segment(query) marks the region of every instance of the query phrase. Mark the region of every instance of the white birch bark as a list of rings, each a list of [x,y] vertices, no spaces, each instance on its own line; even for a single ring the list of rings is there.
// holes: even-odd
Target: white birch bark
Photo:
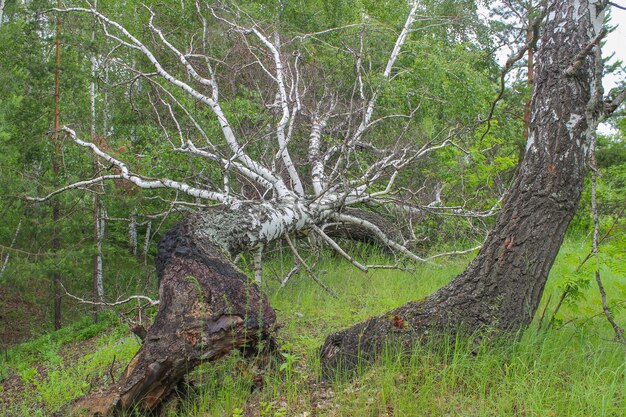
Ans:
[[[96,297],[98,302],[104,302],[105,296],[104,292],[103,255],[103,243],[105,227],[105,218],[104,209],[100,200],[100,193],[104,193],[104,187],[102,182],[95,184],[95,189],[93,193],[93,206],[94,236],[96,243],[96,252],[94,256],[93,283]],[[98,67],[98,57],[94,54],[90,57],[91,62],[90,100],[91,116],[91,134],[92,140],[96,140],[97,130],[96,78]],[[94,175],[98,176],[101,168],[98,157],[94,155]],[[95,42],[96,34],[94,29],[91,39],[92,43]],[[94,7],[97,7],[97,1],[94,1]]]
[[[151,237],[152,221],[147,221],[146,230],[144,240],[143,252],[144,262],[147,266],[148,259],[149,247],[151,239]]]
[[[137,212],[134,208],[130,215],[129,227],[128,231],[129,239],[129,249],[131,253],[136,256],[137,254],[137,247],[138,243],[137,236]]]
[[[0,26],[2,26],[3,22],[3,17],[5,4],[5,0],[0,0]]]
[[[262,26],[235,12],[230,15],[238,19],[248,19],[247,27],[227,20],[228,7],[217,9],[195,2],[202,24],[201,52],[197,51],[193,38],[188,46],[182,47],[156,24],[156,16],[151,8],[148,25],[152,35],[149,44],[143,42],[120,24],[92,8],[69,8],[60,12],[89,13],[103,25],[105,37],[112,42],[114,50],[121,47],[142,55],[154,69],[144,73],[129,63],[135,78],[153,86],[157,95],[150,97],[164,141],[175,151],[189,154],[222,169],[222,180],[199,185],[165,178],[149,178],[132,171],[129,165],[94,143],[79,139],[75,131],[66,127],[63,131],[78,145],[89,149],[97,159],[116,168],[115,172],[65,186],[36,201],[46,200],[62,191],[81,188],[113,179],[126,179],[141,188],[168,188],[211,204],[222,203],[220,210],[211,210],[211,216],[196,215],[196,232],[198,241],[212,242],[227,253],[251,252],[260,261],[260,247],[297,231],[318,229],[326,242],[354,262],[330,237],[322,235],[326,221],[346,221],[366,229],[380,241],[414,261],[424,261],[408,250],[404,244],[390,240],[380,228],[359,218],[333,216],[345,207],[362,203],[385,204],[393,200],[399,171],[413,161],[450,144],[450,139],[429,142],[420,148],[398,136],[395,144],[387,149],[379,149],[360,140],[364,132],[373,125],[393,117],[409,117],[413,115],[384,115],[372,122],[380,86],[367,97],[364,89],[362,56],[365,52],[362,31],[360,52],[354,56],[358,64],[355,86],[361,112],[350,97],[350,104],[341,102],[340,93],[325,85],[322,98],[314,98],[317,109],[311,109],[312,89],[298,51],[288,52],[293,43],[282,44],[277,31],[270,37],[262,33]],[[202,16],[202,9],[210,11],[215,21],[242,35],[243,44],[252,59],[251,65],[259,67],[263,82],[258,82],[261,96],[274,98],[274,104],[261,103],[268,108],[278,110],[277,118],[264,129],[274,140],[265,154],[256,159],[250,158],[249,141],[260,139],[238,130],[241,126],[232,125],[221,100],[217,74],[213,70],[224,66],[220,58],[206,55],[210,15]],[[393,70],[417,15],[418,1],[411,1],[408,15],[390,53],[382,74],[383,82],[391,82]],[[300,171],[310,173],[309,185],[313,191],[306,190],[289,150],[291,139],[308,136],[308,166]],[[205,123],[176,91],[180,91],[194,101],[194,106],[206,107],[219,124],[217,138],[211,137]],[[129,242],[133,254],[138,252],[136,213],[132,213],[129,227]],[[377,154],[377,159],[367,166],[355,166],[360,158],[354,154],[365,150]],[[95,87],[92,83],[92,137],[96,134]],[[176,62],[161,62],[152,51],[163,50]],[[330,120],[351,119],[342,127],[329,127]],[[146,258],[150,236],[149,222],[143,253]],[[98,63],[94,56],[92,67],[94,81]],[[304,117],[312,121],[310,126],[302,126]],[[274,169],[275,161],[282,161],[282,169]],[[261,262],[254,276],[260,281]],[[107,119],[106,96],[103,117]],[[249,183],[255,192],[245,192]],[[105,134],[109,123],[104,120]],[[369,266],[358,264],[366,271]]]
[[[105,218],[106,216],[99,200],[97,192],[94,195],[94,225],[96,245],[96,253],[94,257],[94,274],[93,278],[97,299],[100,302],[104,302],[105,298],[104,286],[103,261],[103,244],[105,228]]]
[[[262,281],[262,277],[263,251],[264,245],[260,244],[253,252],[254,272],[254,277],[256,282],[260,284]]]
[[[22,223],[23,218],[21,216],[20,219],[16,228],[16,230],[9,247],[9,250],[13,249],[14,246],[21,229]],[[10,259],[10,252],[7,252],[7,254],[4,259],[2,266],[0,269],[0,280],[4,274]]]
[[[277,32],[275,34],[275,45],[271,43],[268,39],[255,28],[252,31],[271,52],[275,63],[275,78],[278,89],[278,93],[279,101],[282,113],[282,116],[276,128],[276,134],[278,141],[281,156],[297,195],[304,196],[304,191],[303,186],[287,148],[287,137],[285,132],[290,118],[290,112],[288,99],[285,85],[284,66],[279,51],[280,43],[280,39]]]
[[[384,80],[389,80],[393,67],[401,51],[410,30],[415,20],[419,4],[417,0],[412,1],[411,9],[403,27],[395,43],[383,73]],[[352,140],[354,142],[360,140],[365,130],[369,127],[378,96],[378,90],[376,90],[368,102],[362,121],[356,131]]]
[[[311,165],[311,180],[315,195],[319,196],[322,194],[325,187],[324,180],[324,165],[320,151],[321,143],[321,135],[326,123],[326,119],[314,119],[309,140],[309,161]]]

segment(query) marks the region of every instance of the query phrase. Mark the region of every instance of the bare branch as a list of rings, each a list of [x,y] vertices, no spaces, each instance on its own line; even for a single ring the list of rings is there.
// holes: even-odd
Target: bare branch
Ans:
[[[63,192],[73,189],[86,189],[88,186],[99,183],[109,180],[124,179],[123,175],[119,174],[120,175],[105,175],[98,177],[94,178],[90,180],[79,181],[56,190],[47,195],[43,197],[34,197],[28,196],[24,198],[29,201],[39,202],[43,202],[48,200],[53,197]]]
[[[118,167],[121,172],[118,176],[131,182],[143,189],[168,188],[183,192],[194,197],[223,202],[228,202],[231,198],[221,193],[211,191],[197,188],[184,183],[168,179],[148,180],[144,179],[130,171],[127,165],[101,150],[93,143],[80,140],[76,135],[75,131],[67,127],[63,127],[62,130],[65,131],[72,140],[79,145],[90,149],[96,155],[108,162]]]
[[[624,88],[616,94],[611,98],[607,98],[604,103],[604,114],[608,117],[612,115],[617,109],[626,99],[626,88]]]
[[[286,234],[285,238],[299,264],[302,265],[314,281],[333,297],[337,298],[337,294],[329,287],[320,280],[314,272],[307,264],[304,260],[299,254],[295,245],[292,241],[288,234]]]
[[[149,28],[155,33],[156,33],[163,43],[177,56],[180,61],[185,67],[189,75],[196,81],[202,85],[208,86],[214,88],[216,84],[214,80],[210,80],[200,76],[187,59],[185,55],[169,42],[161,30],[155,27],[154,22],[155,14],[151,8],[145,6],[149,11],[151,16],[148,23]]]
[[[83,299],[68,292],[61,282],[61,286],[66,295],[82,304],[86,304],[96,306],[113,307],[121,305],[137,300],[142,301],[142,300],[147,302],[149,306],[155,306],[159,304],[159,300],[154,300],[147,296],[141,295],[137,295],[131,296],[125,299],[110,303],[97,301],[98,302]]]
[[[426,260],[418,256],[402,245],[387,237],[383,231],[377,226],[369,221],[345,214],[336,214],[331,217],[337,220],[357,224],[372,231],[382,242],[411,259],[418,262],[425,262]]]
[[[262,33],[256,27],[246,28],[218,16],[212,8],[211,10],[214,16],[238,31],[244,34],[254,34],[257,38],[268,50],[273,58],[275,72],[271,75],[278,89],[277,97],[282,115],[276,126],[276,135],[279,147],[279,153],[286,168],[297,195],[304,196],[304,189],[300,178],[294,165],[287,147],[290,134],[286,133],[290,119],[296,115],[299,110],[297,105],[292,115],[290,112],[289,103],[285,81],[285,67],[282,60],[280,52],[280,39],[277,31],[275,34],[275,42],[273,43]]]
[[[372,26],[371,24],[365,23],[358,23],[354,24],[350,24],[338,27],[336,27],[316,32],[309,33],[295,36],[290,42],[306,40],[308,38],[314,38],[320,35],[348,29],[358,27]]]
[[[394,202],[395,206],[409,213],[416,213],[420,214],[424,212],[428,212],[439,215],[472,218],[482,218],[491,217],[495,215],[499,212],[501,204],[504,198],[503,194],[488,210],[482,211],[469,210],[464,207],[466,206],[436,206],[431,204],[425,205],[412,205],[400,201]]]
[[[225,114],[216,98],[215,90],[216,84],[212,84],[214,91],[214,97],[210,98],[201,93],[190,85],[171,75],[162,65],[148,48],[119,23],[108,18],[96,10],[92,9],[75,7],[64,9],[51,9],[58,12],[79,12],[92,14],[105,24],[114,28],[124,35],[130,41],[123,44],[140,51],[149,61],[155,68],[158,74],[171,84],[182,89],[187,94],[194,99],[208,106],[213,112],[217,118],[224,137],[234,155],[238,159],[250,170],[256,173],[270,183],[281,198],[290,195],[291,193],[282,180],[267,168],[251,158],[244,152],[243,148],[239,143],[233,130]],[[182,63],[188,62],[184,56],[178,56]],[[116,38],[117,41],[122,42],[121,40]]]
[[[625,345],[626,345],[626,338],[624,334],[624,330],[616,323],[608,306],[606,290],[603,285],[600,274],[600,263],[598,255],[600,226],[597,199],[597,180],[599,172],[596,159],[596,147],[597,143],[596,130],[599,119],[605,116],[602,112],[599,116],[596,113],[599,107],[603,108],[601,99],[603,95],[602,78],[603,66],[602,62],[601,49],[599,43],[599,38],[595,38],[589,50],[593,49],[595,56],[595,66],[593,69],[593,83],[592,94],[586,109],[586,117],[588,125],[587,137],[590,142],[590,157],[589,164],[592,172],[591,203],[591,207],[594,226],[592,244],[592,252],[596,262],[595,278],[601,297],[603,310],[607,319],[614,331],[616,340]],[[598,36],[605,34],[604,28]],[[588,50],[585,55],[589,53]]]
[[[295,263],[294,265],[281,281],[281,285],[280,288],[284,288],[290,279],[292,277],[297,273],[300,271],[301,265],[300,263]]]
[[[453,251],[436,254],[425,258],[425,261],[430,261],[441,257],[450,256],[461,255],[473,252],[482,248],[482,244],[477,246],[469,249],[457,251]]]
[[[321,229],[313,224],[312,228],[317,234],[342,256],[363,272],[367,272],[368,268],[364,265],[355,260],[355,259],[344,250],[331,238]]]
[[[599,46],[601,41],[605,36],[607,32],[605,28],[603,28],[598,35],[577,54],[574,60],[566,70],[564,75],[571,77],[576,75],[580,69],[585,59],[592,51],[595,46]]]
[[[383,73],[383,79],[389,79],[394,65],[406,40],[410,29],[415,20],[419,4],[419,2],[414,0],[412,3],[411,8],[404,25],[398,37],[397,38]],[[353,137],[352,141],[359,141],[363,133],[369,126],[376,102],[378,94],[378,89],[370,99],[367,104],[361,124],[357,129]]]
[[[626,6],[623,6],[618,4],[614,2],[609,1],[608,4],[612,6],[622,10],[626,10]]]
[[[530,30],[532,35],[522,48],[508,58],[500,75],[500,88],[498,94],[491,104],[487,118],[479,122],[483,123],[486,122],[487,126],[481,137],[481,141],[484,139],[491,129],[491,122],[497,105],[504,95],[505,87],[505,80],[508,73],[513,68],[514,64],[520,60],[529,49],[535,49],[539,38],[539,29],[541,24],[547,13],[547,4],[546,0],[541,0],[541,11],[532,21],[528,30]]]

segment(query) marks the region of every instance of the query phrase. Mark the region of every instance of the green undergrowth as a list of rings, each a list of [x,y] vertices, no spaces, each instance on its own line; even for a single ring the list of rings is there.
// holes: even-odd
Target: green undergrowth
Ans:
[[[601,312],[600,298],[591,273],[593,264],[575,271],[590,248],[576,240],[565,243],[555,264],[536,321],[519,339],[479,345],[451,337],[434,345],[418,346],[406,353],[390,345],[375,363],[361,368],[355,376],[339,375],[332,381],[321,381],[318,351],[327,334],[433,292],[463,270],[470,258],[441,259],[437,264],[426,264],[413,271],[375,270],[365,274],[340,259],[327,256],[315,267],[318,277],[338,295],[331,296],[305,273],[297,274],[281,289],[279,281],[291,267],[278,256],[265,265],[266,279],[264,285],[277,312],[280,327],[276,334],[281,348],[275,357],[246,358],[236,352],[216,363],[203,364],[190,375],[187,390],[163,409],[160,414],[167,417],[204,416],[373,416],[626,416],[626,350],[612,340],[612,332]],[[138,341],[112,315],[98,325],[90,325],[87,321],[11,349],[3,360],[0,387],[19,378],[22,388],[0,414],[6,416],[62,414],[71,400],[116,378],[139,346]],[[616,302],[626,298],[617,253],[613,265],[603,266],[601,272],[618,322],[625,325],[625,315]],[[546,325],[563,290],[573,285],[577,285],[575,294],[564,302],[548,331]],[[384,261],[380,254],[363,253],[372,264]],[[544,314],[543,327],[538,329],[539,317]],[[83,350],[70,354],[73,346]]]
[[[127,363],[139,347],[139,343],[134,335],[129,335],[127,329],[120,325],[117,317],[111,314],[102,315],[99,323],[93,324],[90,318],[86,317],[56,332],[52,332],[28,342],[19,345],[5,352],[0,364],[0,416],[45,416],[58,414],[70,402],[102,384],[110,381],[112,375],[119,374],[120,362]]]

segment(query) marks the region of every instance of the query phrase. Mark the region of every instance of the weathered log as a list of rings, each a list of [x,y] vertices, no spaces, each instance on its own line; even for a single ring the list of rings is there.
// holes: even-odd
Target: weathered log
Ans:
[[[574,75],[568,73],[568,68],[595,39],[602,27],[602,13],[594,2],[582,0],[578,2],[551,1],[549,6],[533,91],[531,129],[524,158],[494,226],[480,252],[467,269],[450,283],[423,301],[413,302],[329,336],[321,349],[322,365],[327,375],[339,368],[349,369],[376,356],[386,342],[399,342],[408,347],[434,334],[461,331],[471,335],[477,332],[516,333],[530,323],[539,304],[548,275],[562,242],[569,223],[575,213],[583,187],[589,146],[587,113],[595,111],[589,105],[592,101],[595,59],[593,55],[586,55]]]
[[[125,370],[120,381],[103,393],[91,395],[79,401],[74,408],[74,414],[109,415],[118,410],[137,408],[146,411],[155,409],[176,387],[191,370],[201,362],[216,360],[236,348],[254,349],[261,340],[267,340],[275,321],[275,314],[267,299],[253,282],[230,262],[223,249],[209,243],[208,239],[197,239],[199,217],[191,217],[174,226],[160,241],[157,268],[161,283],[159,311],[145,338],[142,346]]]

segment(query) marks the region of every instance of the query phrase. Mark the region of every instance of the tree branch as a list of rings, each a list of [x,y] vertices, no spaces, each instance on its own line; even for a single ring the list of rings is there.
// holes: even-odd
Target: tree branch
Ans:
[[[321,281],[300,255],[295,245],[292,241],[288,234],[286,234],[285,238],[293,253],[300,265],[302,265],[314,281],[328,293],[335,298],[337,298],[337,294],[329,287]]]
[[[80,181],[66,186],[56,190],[47,195],[43,197],[35,197],[29,196],[25,197],[26,200],[36,202],[44,202],[61,193],[67,191],[71,189],[78,189],[85,188],[91,185],[103,182],[109,180],[124,179],[124,176],[120,174],[116,175],[105,175],[88,180]]]
[[[344,214],[334,214],[332,217],[336,220],[357,224],[371,230],[382,242],[411,259],[420,262],[425,262],[426,260],[418,256],[409,250],[404,246],[388,238],[380,228],[372,223],[356,217]]]
[[[585,59],[592,51],[595,46],[599,47],[601,40],[606,36],[607,32],[605,28],[603,28],[594,39],[590,42],[578,53],[573,61],[570,65],[565,71],[565,75],[571,77],[576,75],[579,71]]]
[[[256,173],[272,184],[279,197],[285,197],[292,194],[284,183],[282,179],[261,164],[249,157],[243,150],[222,108],[217,100],[216,83],[211,84],[214,89],[212,99],[206,96],[190,85],[171,75],[156,58],[150,49],[119,23],[108,18],[96,10],[77,7],[51,10],[64,13],[73,12],[79,12],[92,14],[106,25],[113,27],[125,36],[130,42],[125,42],[116,37],[116,41],[141,52],[155,68],[158,74],[171,84],[182,89],[187,94],[194,99],[208,106],[216,116],[220,125],[222,133],[235,157],[241,161],[248,169]],[[188,62],[184,55],[170,44],[172,51],[177,51],[179,60],[184,64]],[[198,75],[200,80],[192,76],[194,79],[204,85],[207,81]],[[195,71],[189,63],[188,71]],[[162,41],[168,45],[167,40],[163,37]]]
[[[60,285],[67,296],[77,301],[82,304],[86,304],[96,306],[113,307],[125,304],[132,301],[139,300],[147,301],[149,306],[155,306],[159,304],[159,300],[154,300],[147,296],[141,295],[136,295],[128,297],[125,299],[117,301],[112,303],[104,302],[96,302],[84,299],[69,293],[62,283]]]
[[[93,143],[80,140],[76,135],[75,131],[67,127],[61,128],[74,142],[83,147],[89,148],[96,155],[108,162],[118,167],[121,172],[118,176],[131,182],[143,189],[166,188],[174,189],[195,197],[227,203],[231,198],[223,194],[193,187],[185,183],[167,179],[151,180],[146,180],[135,174],[130,171],[127,165],[101,150]]]
[[[606,117],[610,117],[626,99],[626,88],[622,88],[614,97],[606,99],[604,103],[604,113]]]

